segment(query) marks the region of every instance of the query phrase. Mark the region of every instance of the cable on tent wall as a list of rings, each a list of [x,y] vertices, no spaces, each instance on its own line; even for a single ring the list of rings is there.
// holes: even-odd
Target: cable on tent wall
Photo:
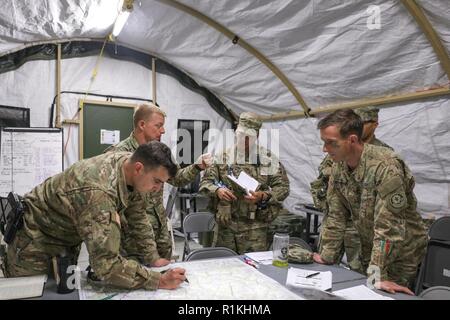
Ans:
[[[104,49],[107,41],[108,41],[108,37],[107,36],[104,40],[101,50],[97,58],[96,63],[92,72],[92,73],[88,87],[82,99],[79,100],[79,104],[76,112],[70,120],[75,120],[75,119],[81,110],[83,103],[82,103],[87,97],[88,96],[92,86],[98,73],[99,68],[101,60],[103,56]],[[69,127],[67,137],[66,143],[65,143],[63,151],[63,158],[66,154],[66,152],[70,137],[71,128],[74,123],[67,123]],[[60,116],[59,114],[56,114],[56,115],[57,122]],[[60,44],[58,44],[58,47],[60,51]],[[60,98],[58,94],[58,99]]]

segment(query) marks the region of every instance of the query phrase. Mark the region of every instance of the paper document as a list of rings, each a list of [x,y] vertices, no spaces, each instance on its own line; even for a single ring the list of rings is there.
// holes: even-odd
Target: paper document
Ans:
[[[331,271],[319,272],[320,271],[307,270],[295,268],[289,268],[287,278],[286,285],[290,285],[296,287],[304,287],[313,288],[325,291],[332,289],[332,275]]]
[[[101,129],[100,132],[100,144],[117,144],[119,141],[120,143],[120,130],[111,130]]]
[[[259,185],[259,182],[255,179],[243,171],[241,171],[237,179],[234,175],[227,175],[227,177],[239,187],[244,190],[247,194],[249,194],[249,190],[255,192]]]
[[[333,292],[335,295],[340,296],[346,299],[353,300],[394,300],[393,298],[381,295],[370,289],[367,286],[363,285],[358,285],[360,286],[351,287],[346,289],[340,290]]]
[[[42,296],[45,283],[47,280],[47,275],[39,275],[35,276],[24,277],[8,278],[0,278],[0,300],[20,299],[25,298],[37,297]]]
[[[273,252],[271,251],[264,251],[260,252],[255,252],[245,253],[245,256],[261,264],[265,265],[272,264],[273,258]]]

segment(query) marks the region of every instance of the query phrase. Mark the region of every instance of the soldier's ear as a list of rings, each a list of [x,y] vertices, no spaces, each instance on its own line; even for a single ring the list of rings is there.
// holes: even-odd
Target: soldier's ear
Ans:
[[[357,135],[355,134],[350,134],[348,138],[348,140],[352,143],[358,143],[359,141],[359,139]]]
[[[137,160],[134,164],[135,173],[138,174],[143,173],[145,168],[144,169],[144,165],[140,162],[138,161]]]
[[[139,121],[138,122],[138,127],[139,129],[143,130],[145,126],[145,120],[141,120]]]

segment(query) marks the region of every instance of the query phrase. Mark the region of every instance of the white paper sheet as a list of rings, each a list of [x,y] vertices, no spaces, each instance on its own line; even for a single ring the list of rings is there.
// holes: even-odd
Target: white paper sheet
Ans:
[[[331,271],[321,272],[319,274],[312,276],[308,278],[307,276],[317,273],[318,271],[311,270],[307,270],[295,268],[289,268],[286,283],[286,285],[290,285],[296,287],[302,287],[313,288],[325,291],[332,289],[332,275]]]
[[[231,180],[243,189],[249,194],[249,191],[256,191],[257,187],[259,186],[259,182],[249,175],[243,171],[242,170],[237,179],[233,176],[228,174],[228,178]]]
[[[38,297],[42,295],[44,286],[47,279],[47,275],[39,275],[35,276],[24,277],[8,278],[0,278],[0,300],[4,300],[17,299],[25,298]]]
[[[259,252],[255,252],[245,253],[245,257],[246,256],[255,261],[258,263],[265,265],[272,264],[273,258],[273,252],[271,251],[263,251]]]
[[[387,297],[377,293],[366,286],[364,285],[358,285],[360,286],[351,287],[346,289],[335,291],[333,293],[338,296],[340,296],[346,299],[353,300],[394,300],[393,298]]]
[[[117,144],[119,141],[120,143],[120,130],[111,130],[101,129],[100,136],[100,144]]]

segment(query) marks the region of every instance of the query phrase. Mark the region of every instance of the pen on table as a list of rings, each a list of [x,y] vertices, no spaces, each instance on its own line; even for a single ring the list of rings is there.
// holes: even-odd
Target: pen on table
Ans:
[[[119,294],[117,293],[113,293],[115,294],[111,294],[101,299],[102,300],[109,300],[113,298],[115,296]]]
[[[312,277],[320,274],[320,272],[316,272],[314,273],[309,274],[304,278],[311,278]]]
[[[257,269],[259,268],[257,264],[251,259],[247,258],[244,257],[244,262],[249,265],[252,266]]]

